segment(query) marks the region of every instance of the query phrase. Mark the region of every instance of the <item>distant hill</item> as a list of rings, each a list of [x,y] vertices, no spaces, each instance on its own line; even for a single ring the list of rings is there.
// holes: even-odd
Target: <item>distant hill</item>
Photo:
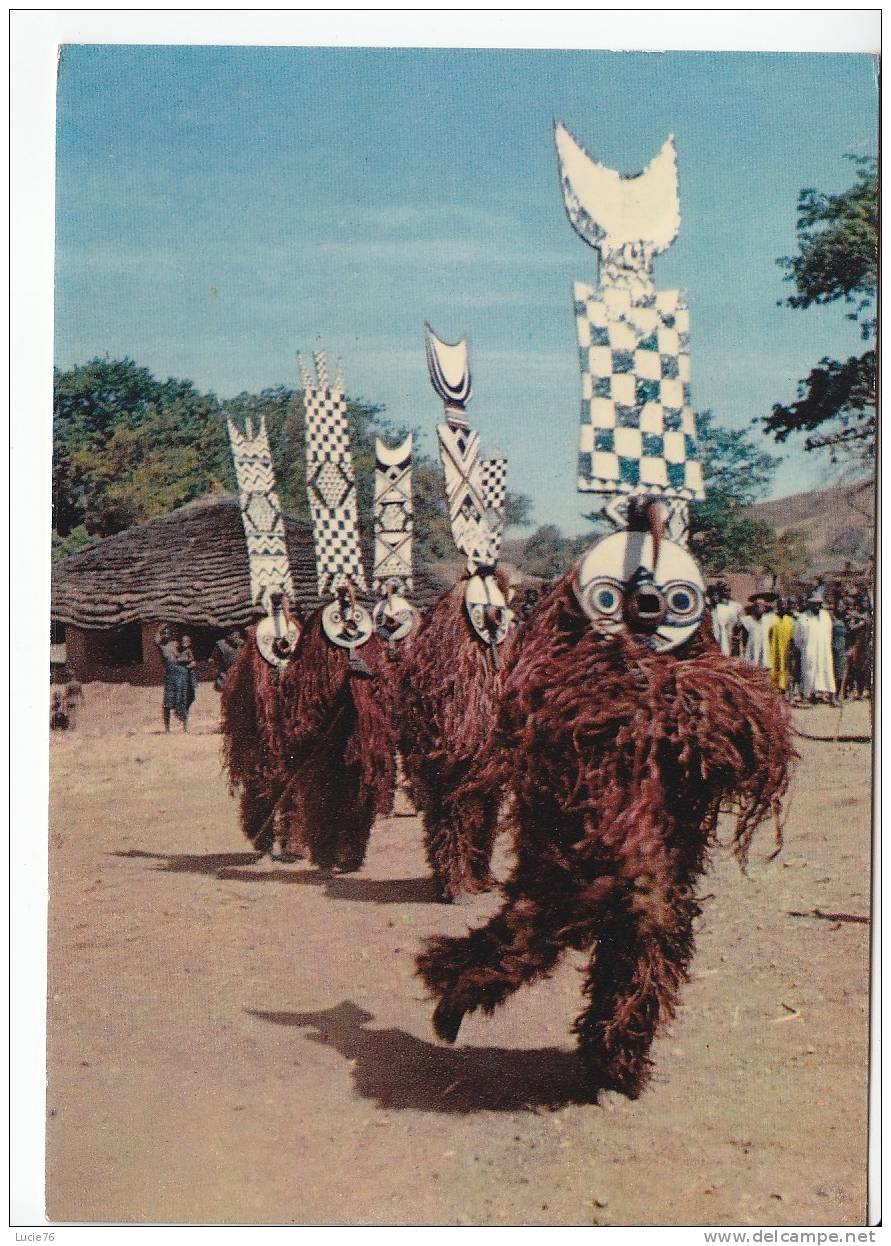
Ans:
[[[753,505],[750,509],[752,515],[768,523],[781,535],[792,530],[799,531],[806,537],[814,556],[811,572],[817,574],[840,571],[848,560],[856,566],[865,566],[874,554],[875,488],[873,480],[869,479],[850,485],[840,485],[825,490],[804,492]]]

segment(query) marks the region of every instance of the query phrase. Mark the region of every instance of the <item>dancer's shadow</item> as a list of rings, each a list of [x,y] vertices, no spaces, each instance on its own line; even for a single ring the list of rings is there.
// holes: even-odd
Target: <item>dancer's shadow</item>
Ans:
[[[163,854],[133,849],[110,854],[122,858],[158,861],[157,869],[164,872],[212,875],[222,880],[256,883],[282,883],[290,885],[324,887],[326,896],[333,899],[378,904],[437,903],[436,887],[432,878],[378,879],[332,874],[328,871],[306,868],[266,867],[262,869],[254,868],[263,856],[259,853]]]
[[[436,883],[432,877],[393,879],[376,879],[341,875],[328,878],[325,884],[327,895],[334,899],[379,904],[410,903],[438,904]]]
[[[375,1017],[348,1000],[332,1008],[315,1012],[282,1012],[246,1010],[251,1015],[269,1023],[310,1029],[309,1041],[330,1046],[351,1063],[356,1092],[382,1107],[459,1114],[484,1110],[514,1111],[544,1106],[555,1108],[571,1103],[591,1102],[591,1092],[584,1085],[580,1063],[575,1053],[557,1049],[447,1048],[423,1041],[399,1029],[370,1030],[363,1027]]]
[[[333,874],[329,871],[310,868],[300,870],[268,869],[262,871],[226,868],[217,872],[220,879],[253,882],[275,882],[323,887],[328,898],[347,901],[380,904],[438,904],[436,884],[432,878],[376,879]]]
[[[254,864],[260,859],[261,854],[257,852],[197,854],[165,854],[132,849],[108,854],[119,858],[148,860],[158,862],[157,869],[163,872],[182,873],[192,873],[208,875],[219,875],[222,870]]]

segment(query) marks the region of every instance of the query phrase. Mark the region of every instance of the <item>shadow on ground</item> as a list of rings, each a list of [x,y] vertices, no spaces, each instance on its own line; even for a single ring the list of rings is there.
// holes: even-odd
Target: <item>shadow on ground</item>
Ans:
[[[558,1108],[568,1104],[590,1102],[592,1097],[583,1080],[581,1064],[575,1053],[551,1047],[532,1050],[490,1047],[448,1048],[424,1041],[400,1029],[365,1029],[366,1024],[375,1016],[347,1000],[330,1009],[313,1012],[288,1012],[244,1010],[250,1015],[269,1023],[310,1030],[306,1037],[312,1042],[332,1047],[351,1064],[356,1093],[387,1109],[409,1109],[449,1114],[495,1111],[533,1110],[538,1107]]]
[[[171,854],[153,853],[134,849],[110,854],[118,858],[157,861],[156,869],[162,872],[187,873],[215,876],[222,880],[324,887],[326,896],[332,899],[379,904],[438,903],[433,878],[377,879],[332,874],[328,871],[305,868],[256,867],[263,857],[257,852],[194,854]]]

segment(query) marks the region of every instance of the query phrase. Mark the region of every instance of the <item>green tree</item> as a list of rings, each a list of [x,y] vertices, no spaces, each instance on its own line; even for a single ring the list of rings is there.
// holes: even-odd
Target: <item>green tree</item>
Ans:
[[[698,442],[706,489],[706,499],[690,505],[690,547],[707,574],[760,569],[773,547],[774,531],[767,523],[752,516],[747,509],[766,491],[781,460],[763,450],[747,430],[734,430],[716,424],[711,411],[696,412]]]
[[[748,513],[745,505],[720,490],[709,491],[705,501],[691,504],[690,548],[706,575],[762,569],[764,561],[772,553],[775,534],[772,526]]]
[[[53,529],[52,536],[52,561],[56,562],[72,554],[77,553],[96,544],[101,538],[88,533],[82,525],[71,530],[64,538]]]
[[[415,461],[412,478],[414,523],[414,549],[417,554],[432,561],[441,561],[459,558],[452,538],[445,495],[443,474],[440,466],[428,460]]]
[[[874,456],[876,433],[876,315],[878,240],[878,172],[875,158],[848,156],[857,170],[854,184],[840,194],[829,195],[808,187],[800,192],[797,219],[798,255],[778,259],[795,291],[783,304],[800,309],[841,301],[848,307],[847,318],[859,324],[863,341],[870,344],[865,352],[840,361],[825,357],[799,382],[796,402],[776,405],[762,423],[782,443],[794,432],[806,432],[805,450],[827,449],[834,462],[842,452],[871,465]]]
[[[787,530],[781,534],[775,534],[773,539],[767,546],[763,556],[761,569],[772,575],[776,584],[789,585],[805,578],[813,563],[813,554],[806,533],[794,528]]]
[[[782,459],[765,451],[747,429],[732,429],[716,424],[710,410],[695,413],[698,447],[707,492],[724,494],[742,505],[749,505],[764,495]]]
[[[53,557],[63,557],[100,539],[209,493],[235,490],[236,483],[224,418],[229,414],[242,429],[246,418],[266,420],[282,504],[288,513],[308,518],[305,460],[305,413],[302,391],[282,386],[266,389],[257,394],[243,393],[221,404],[212,393],[201,394],[189,380],[160,380],[130,359],[98,359],[54,374]],[[347,410],[361,515],[370,521],[373,507],[375,440],[378,436],[391,443],[402,440],[409,429],[386,418],[382,406],[348,399]],[[440,467],[416,452],[414,476],[416,548],[421,557],[444,558],[454,555]],[[508,525],[528,524],[529,498],[509,492],[506,511]]]
[[[63,538],[82,526],[89,535],[104,537],[207,492],[226,474],[227,441],[215,395],[199,393],[190,381],[160,380],[128,358],[120,360],[95,359],[67,371],[54,373],[54,448],[53,475],[54,531]]]
[[[574,559],[590,544],[590,538],[586,536],[575,538],[564,537],[558,526],[551,524],[546,524],[538,527],[525,542],[522,558],[522,569],[530,574],[549,580],[563,573]]]

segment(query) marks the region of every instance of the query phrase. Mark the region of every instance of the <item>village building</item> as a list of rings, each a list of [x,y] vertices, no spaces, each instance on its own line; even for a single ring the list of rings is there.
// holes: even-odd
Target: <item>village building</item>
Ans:
[[[72,675],[83,682],[94,680],[140,684],[162,683],[165,669],[153,639],[161,623],[169,623],[192,638],[199,678],[212,678],[215,672],[209,657],[217,640],[232,628],[248,626],[254,619],[246,546],[238,498],[230,495],[201,499],[106,539],[57,563],[53,568],[51,608],[51,662],[65,664]],[[287,549],[299,604],[306,613],[320,605],[311,521],[285,517]],[[415,557],[413,601],[421,610],[431,605],[448,586],[438,573]],[[371,539],[364,541],[365,566],[371,569]]]

